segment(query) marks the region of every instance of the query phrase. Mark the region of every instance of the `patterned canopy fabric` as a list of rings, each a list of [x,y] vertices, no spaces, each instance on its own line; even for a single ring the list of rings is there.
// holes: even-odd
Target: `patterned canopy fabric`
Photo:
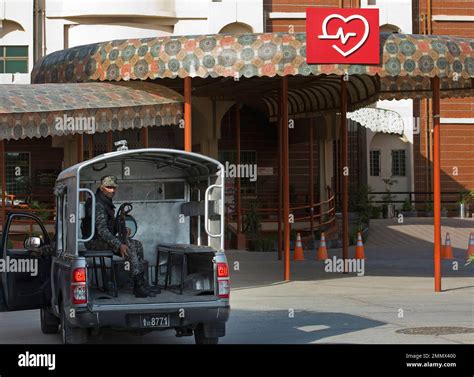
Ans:
[[[19,139],[37,137],[56,136],[92,132],[91,123],[95,132],[102,132],[150,126],[158,126],[176,124],[182,119],[182,96],[171,89],[153,83],[137,81],[133,82],[107,83],[53,84],[17,85],[0,85],[0,139]]]
[[[381,33],[380,43],[381,65],[306,64],[306,33],[265,33],[260,34],[175,36],[140,39],[118,40],[76,47],[50,54],[37,63],[32,74],[32,81],[36,83],[52,82],[65,83],[99,81],[144,80],[166,78],[183,78],[187,76],[203,78],[229,77],[234,79],[260,77],[290,76],[289,97],[289,115],[294,118],[311,116],[339,108],[340,90],[339,77],[347,73],[349,90],[348,107],[352,111],[381,99],[426,98],[432,95],[430,77],[439,76],[441,84],[441,97],[455,97],[474,96],[474,39],[438,36]],[[278,117],[278,90],[270,90],[256,95],[256,102],[263,102],[271,121]],[[312,84],[299,82],[292,84],[292,79],[318,77]]]
[[[117,40],[76,47],[52,53],[36,64],[32,74],[32,83],[62,82],[108,81],[186,77],[251,77],[295,75],[363,74],[382,77],[399,78],[390,84],[396,83],[399,89],[406,83],[404,77],[431,77],[438,76],[443,80],[457,82],[460,78],[467,79],[474,77],[474,39],[460,38],[445,36],[414,35],[381,33],[380,43],[381,65],[306,64],[306,33],[264,33],[262,34],[175,36],[139,39]]]

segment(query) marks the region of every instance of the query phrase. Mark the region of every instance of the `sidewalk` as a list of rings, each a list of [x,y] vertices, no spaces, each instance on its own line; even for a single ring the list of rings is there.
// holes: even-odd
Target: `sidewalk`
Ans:
[[[235,250],[227,251],[231,272],[232,293],[231,297],[232,313],[224,343],[400,343],[443,343],[474,343],[474,266],[464,266],[468,236],[474,225],[472,220],[443,219],[443,239],[446,231],[450,231],[455,260],[450,261],[442,260],[442,293],[434,293],[432,231],[431,219],[405,219],[404,224],[399,224],[394,219],[373,221],[366,247],[365,275],[334,273],[324,272],[324,262],[316,261],[314,251],[305,251],[305,261],[297,262],[291,261],[291,282],[283,282],[283,261],[278,261],[276,252],[259,253]],[[328,253],[329,258],[342,256],[342,249],[330,249]],[[396,331],[412,333],[420,332],[425,335],[408,335]],[[349,249],[349,257],[354,257],[354,246]]]

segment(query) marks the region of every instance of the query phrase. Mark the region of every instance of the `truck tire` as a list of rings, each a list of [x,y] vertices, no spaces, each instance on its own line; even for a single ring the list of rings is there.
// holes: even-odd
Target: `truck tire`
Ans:
[[[205,336],[204,329],[202,324],[199,324],[194,331],[195,343],[198,344],[218,344],[219,338],[217,337],[213,337],[209,338]]]
[[[55,316],[46,309],[48,308],[41,308],[40,311],[40,317],[41,329],[44,335],[45,334],[57,334],[59,330],[60,320],[60,319]]]
[[[82,344],[87,342],[88,334],[87,328],[78,328],[72,327],[68,321],[67,322],[64,306],[61,306],[61,328],[62,344]]]

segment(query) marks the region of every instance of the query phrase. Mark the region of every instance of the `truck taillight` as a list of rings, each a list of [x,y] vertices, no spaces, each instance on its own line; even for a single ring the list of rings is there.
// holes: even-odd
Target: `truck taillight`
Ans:
[[[229,276],[229,272],[227,263],[217,263],[217,274],[218,278],[228,277]]]
[[[218,287],[219,291],[218,296],[220,298],[227,298],[227,300],[230,296],[230,284],[229,280],[219,280],[218,283]]]
[[[85,283],[86,281],[86,269],[84,268],[77,268],[73,270],[72,281],[74,283]]]
[[[79,284],[81,285],[76,285],[71,287],[72,292],[71,299],[73,304],[80,304],[87,303],[87,292],[85,284]]]
[[[71,300],[72,304],[82,304],[87,303],[86,268],[80,267],[82,268],[75,268],[72,273],[71,280]]]

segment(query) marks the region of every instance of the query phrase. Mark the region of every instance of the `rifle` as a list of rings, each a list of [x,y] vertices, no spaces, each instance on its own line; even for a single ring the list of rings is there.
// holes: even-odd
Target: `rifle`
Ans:
[[[133,207],[131,203],[123,203],[119,208],[117,212],[116,219],[116,223],[117,227],[118,237],[122,243],[128,246],[128,231],[126,225],[126,218],[128,214],[132,211]]]

